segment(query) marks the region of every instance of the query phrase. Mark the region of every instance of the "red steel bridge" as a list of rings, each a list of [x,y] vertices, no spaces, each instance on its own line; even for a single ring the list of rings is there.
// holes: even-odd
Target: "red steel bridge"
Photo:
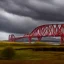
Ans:
[[[31,39],[34,38],[38,38],[38,41],[40,41],[42,37],[61,37],[61,44],[64,43],[64,24],[45,24],[47,25],[42,25],[35,28],[31,33],[27,34],[26,34],[23,36],[19,37],[15,37],[13,34],[9,35],[9,41],[13,41],[11,42],[18,40],[18,39],[27,38],[29,39],[29,42],[31,42]]]

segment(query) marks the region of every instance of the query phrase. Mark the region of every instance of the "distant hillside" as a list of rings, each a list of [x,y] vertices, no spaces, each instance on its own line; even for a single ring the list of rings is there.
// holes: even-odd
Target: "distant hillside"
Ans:
[[[43,38],[42,37],[41,41],[50,42],[60,42],[60,39],[53,38],[47,37]],[[28,42],[28,38],[24,38],[24,39],[17,40],[17,41],[21,41]],[[39,40],[37,38],[33,39],[35,38],[32,38],[32,42],[33,41]]]

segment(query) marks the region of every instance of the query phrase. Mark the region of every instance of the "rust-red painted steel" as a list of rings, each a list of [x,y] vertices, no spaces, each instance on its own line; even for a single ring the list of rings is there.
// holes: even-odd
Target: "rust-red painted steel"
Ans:
[[[21,37],[17,37],[17,38],[12,34],[13,35],[9,35],[9,41],[15,41],[19,39],[25,38],[29,38],[29,42],[31,42],[31,39],[34,38],[38,38],[38,41],[40,41],[42,37],[50,36],[48,37],[52,36],[55,37],[59,37],[60,35],[61,39],[61,45],[64,41],[64,24],[46,24],[48,25],[43,25],[39,26],[32,31],[31,33],[27,34],[25,34],[25,35]]]

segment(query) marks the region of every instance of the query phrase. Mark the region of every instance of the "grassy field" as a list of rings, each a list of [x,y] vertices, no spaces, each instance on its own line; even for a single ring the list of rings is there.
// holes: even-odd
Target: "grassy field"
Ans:
[[[63,60],[64,58],[64,52],[55,52],[51,51],[53,52],[49,51],[43,51],[45,52],[41,51],[35,51],[27,50],[24,50],[20,51],[16,51],[17,55],[16,54],[15,59],[30,60]]]
[[[13,47],[15,49],[21,49],[19,50],[24,49],[38,48],[64,48],[64,45],[52,45],[45,42],[40,42],[30,43],[18,42],[10,42],[0,41],[0,50],[1,50],[8,46]]]
[[[45,44],[45,42],[42,43],[41,42],[38,42],[33,44],[23,43],[23,42],[4,42],[4,41],[2,41],[0,42],[0,53],[6,47],[10,46],[10,47],[13,47],[15,50],[16,51],[16,54],[15,57],[13,58],[13,60],[9,60],[8,62],[7,60],[0,60],[0,64],[5,64],[6,63],[6,64],[12,63],[12,64],[15,63],[15,64],[18,63],[21,64],[21,63],[24,64],[25,63],[26,64],[25,62],[29,63],[30,64],[30,61],[31,63],[36,64],[37,63],[37,64],[43,62],[45,64],[45,63],[50,64],[50,61],[52,64],[56,63],[57,64],[57,63],[60,64],[60,63],[63,63],[64,64],[64,51],[36,51],[36,50],[32,50],[31,48],[52,48],[55,47],[55,48],[64,48],[64,46],[63,45],[60,46],[60,45],[56,45],[56,46],[50,45],[50,44]],[[29,60],[29,61],[24,61],[24,60]],[[22,60],[21,62],[20,60]],[[41,62],[40,60],[42,60]],[[53,60],[55,61],[53,62]],[[3,63],[3,61],[5,62]],[[46,61],[48,61],[48,63]],[[29,48],[27,49],[27,48]],[[24,49],[25,48],[25,49]],[[19,60],[19,61],[18,61]],[[33,60],[34,60],[34,61]],[[38,61],[39,61],[39,62]],[[33,62],[34,62],[34,63]],[[53,63],[52,62],[53,62]]]
[[[39,48],[54,48],[52,47],[60,48],[58,47],[63,48],[64,48],[64,46],[60,45],[62,46],[56,45],[58,46],[54,46],[49,44],[45,44],[45,42],[37,42],[33,44],[26,43],[22,42],[7,42],[1,41],[0,44],[0,51],[4,49],[4,48],[8,46],[12,47],[16,50],[16,54],[14,58],[15,61],[15,59],[19,60],[18,59],[25,60],[29,59],[27,60],[43,60],[41,59],[45,60],[43,59],[48,60],[46,59],[52,60],[50,59],[55,60],[56,59],[57,61],[57,59],[61,60],[64,59],[64,52],[56,51],[38,51],[30,49],[32,48],[36,48],[34,49]],[[24,48],[25,48],[25,49],[24,50]]]

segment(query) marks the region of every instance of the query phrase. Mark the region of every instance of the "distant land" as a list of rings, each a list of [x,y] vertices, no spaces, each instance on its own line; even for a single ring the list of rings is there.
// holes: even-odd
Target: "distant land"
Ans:
[[[60,39],[58,39],[50,37],[43,37],[41,40],[41,42],[46,42],[50,44],[60,44]],[[29,42],[28,39],[29,38],[22,38],[24,39],[20,39],[15,42]],[[38,40],[37,38],[32,38],[31,42],[34,42]],[[7,40],[2,40],[5,41],[9,41]]]
[[[47,37],[43,37],[41,40],[41,42],[48,42],[54,44],[59,44],[60,43],[60,39],[53,38]],[[16,41],[18,42],[29,42],[28,39],[29,38],[23,38],[25,39],[20,39]],[[34,42],[38,40],[37,38],[32,38],[31,42]]]

